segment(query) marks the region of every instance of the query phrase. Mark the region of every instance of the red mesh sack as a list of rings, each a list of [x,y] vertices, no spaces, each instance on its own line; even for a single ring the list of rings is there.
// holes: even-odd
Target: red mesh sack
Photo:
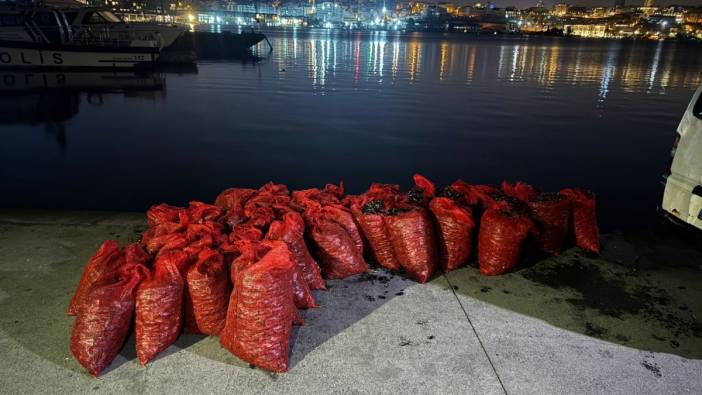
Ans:
[[[318,257],[323,276],[328,279],[340,279],[365,272],[369,269],[355,241],[344,227],[335,221],[326,218],[321,210],[317,210],[307,215],[309,223],[309,233],[315,247]]]
[[[538,247],[541,251],[553,255],[559,254],[563,248],[568,236],[571,213],[571,202],[564,196],[552,193],[541,193],[532,196],[527,203],[530,215],[535,224],[535,240]]]
[[[107,367],[117,355],[125,342],[131,326],[135,303],[135,292],[139,283],[149,270],[141,264],[134,265],[125,265],[105,276],[93,287],[87,296],[86,303],[81,304],[75,321],[73,325],[70,342],[70,349],[76,359],[94,378]]]
[[[247,204],[244,210],[245,217],[249,220],[246,222],[260,228],[264,228],[270,224],[275,218],[276,214],[271,205],[253,204],[247,203]]]
[[[516,198],[522,202],[526,203],[530,201],[537,193],[534,187],[530,185],[523,182],[518,182],[515,184],[511,184],[505,181],[504,180],[500,187],[504,193],[509,196]]]
[[[285,242],[293,255],[296,266],[300,269],[305,280],[310,289],[327,289],[321,274],[321,270],[310,254],[303,238],[304,230],[304,222],[302,218],[298,213],[291,212],[284,215],[281,221],[275,221],[271,224],[266,237],[271,240],[279,240]]]
[[[158,354],[174,343],[180,333],[183,317],[184,281],[181,273],[187,265],[189,258],[185,252],[175,251],[157,257],[152,275],[141,283],[137,291],[135,328],[136,338],[136,352],[139,362],[144,365],[153,359]]]
[[[505,205],[496,205],[491,208],[487,209],[481,218],[478,241],[478,259],[480,272],[484,275],[498,275],[507,272],[518,264],[521,254],[523,244],[532,227],[531,221],[527,216],[516,211]]]
[[[229,188],[220,193],[216,198],[214,204],[216,206],[223,210],[230,210],[234,209],[238,207],[243,207],[245,203],[252,195],[256,193],[256,189],[246,188]]]
[[[97,251],[86,264],[75,292],[69,304],[67,311],[68,315],[76,315],[80,304],[95,283],[99,281],[104,276],[116,270],[119,266],[123,264],[124,260],[119,248],[119,243],[114,240],[107,240],[99,247]]]
[[[328,205],[321,208],[322,215],[327,219],[334,221],[343,227],[353,241],[360,254],[363,255],[364,249],[364,242],[358,227],[351,212],[346,208],[340,205],[333,206]]]
[[[207,204],[202,202],[192,201],[189,205],[187,212],[191,222],[195,223],[199,223],[210,222],[215,221],[221,217],[223,213],[221,209],[214,205]]]
[[[576,245],[581,248],[588,251],[599,254],[600,250],[599,230],[596,211],[596,199],[594,194],[578,189],[569,188],[559,192],[568,198],[572,204],[572,226]]]
[[[225,326],[220,336],[220,344],[241,359],[262,369],[274,372],[285,372],[288,368],[288,359],[289,339],[294,316],[296,312],[292,299],[292,280],[294,264],[292,256],[284,242],[271,249],[259,260],[254,263],[242,264],[232,269],[236,271],[236,285],[232,293]]]
[[[244,207],[244,214],[250,223],[257,227],[264,228],[270,224],[275,219],[278,214],[289,210],[290,197],[288,195],[287,187],[270,183],[260,188],[246,203]]]
[[[356,205],[352,205],[352,212],[360,226],[376,261],[383,267],[391,271],[399,271],[401,267],[395,256],[394,252],[383,214],[375,213],[364,213],[361,208]]]
[[[283,184],[276,184],[272,182],[268,182],[259,188],[257,191],[258,194],[282,195],[289,195],[289,191],[287,187]]]
[[[439,249],[440,264],[444,272],[448,272],[456,269],[467,262],[471,252],[471,234],[475,225],[470,209],[459,205],[452,199],[444,197],[433,198],[429,205],[429,208],[434,218],[437,225],[437,242]]]
[[[147,265],[151,260],[151,256],[148,254],[140,243],[133,243],[124,247],[123,251],[124,257],[124,265],[138,264]]]
[[[388,231],[395,255],[401,266],[411,278],[418,282],[423,283],[427,282],[438,265],[438,260],[432,220],[426,210],[420,207],[416,207],[407,211],[385,217]]]
[[[295,306],[302,309],[313,308],[318,307],[311,292],[310,288],[305,279],[302,271],[296,264],[293,270],[293,298]]]
[[[421,192],[421,201],[414,202],[425,204],[429,203],[430,199],[435,195],[436,189],[434,183],[425,177],[419,174],[416,174],[412,177],[415,184],[415,189],[419,192]]]
[[[175,223],[179,222],[180,216],[181,208],[176,207],[165,204],[160,204],[151,207],[146,213],[147,218],[147,222],[150,228],[159,225],[169,223]]]
[[[340,205],[344,197],[344,186],[342,181],[338,185],[330,184],[326,184],[322,190],[316,188],[292,192],[292,197],[290,205],[297,210],[303,212],[309,209],[329,205]]]
[[[232,242],[239,240],[248,240],[259,241],[263,239],[263,232],[258,228],[252,225],[247,223],[243,223],[238,225],[233,228],[229,236],[229,241]]]
[[[233,244],[235,250],[238,255],[232,263],[230,271],[230,278],[232,283],[236,286],[237,276],[238,272],[259,260],[274,248],[282,246],[288,246],[282,241],[269,240],[259,241],[240,240]],[[293,273],[292,293],[293,307],[317,307],[309,289],[300,272],[294,266]],[[296,308],[292,308],[294,325],[302,325],[304,321]],[[291,254],[289,247],[287,251]]]
[[[487,208],[491,206],[495,203],[495,197],[503,194],[502,190],[490,185],[475,185],[469,184],[461,180],[457,180],[449,186],[458,193],[463,196],[465,203],[471,206],[477,206],[483,208]]]
[[[304,309],[318,307],[314,299],[309,286],[305,278],[301,267],[296,263],[293,269],[293,284],[292,282],[293,299],[296,307]],[[269,238],[266,242],[262,243],[266,248],[266,250],[270,248],[269,241],[275,240]],[[279,241],[274,241],[274,244],[279,243],[288,244],[281,240]],[[281,221],[274,221],[271,225],[278,223]],[[292,255],[292,252],[289,247],[287,247],[290,251]],[[292,259],[295,260],[294,254]]]
[[[227,236],[223,233],[223,229],[222,225],[216,222],[207,221],[202,223],[193,223],[187,226],[186,237],[190,243],[203,239],[211,240],[211,243],[215,245],[219,244],[227,240]]]
[[[151,254],[159,255],[176,250],[181,250],[186,247],[189,243],[186,237],[186,235],[178,233],[172,233],[152,238],[146,245],[147,251]]]
[[[227,268],[221,255],[216,251],[208,248],[202,250],[198,256],[197,262],[188,269],[187,276],[187,285],[193,313],[194,323],[197,332],[207,335],[218,335],[225,323],[228,301],[230,294],[230,288]]]
[[[237,271],[252,264],[258,260],[265,252],[269,250],[267,247],[262,246],[261,242],[249,240],[240,240],[232,244],[234,253],[236,254],[236,258],[232,261],[230,269],[230,282],[236,287],[236,279]]]
[[[189,221],[185,210],[180,210],[180,220],[177,222],[167,222],[159,224],[149,228],[142,235],[142,243],[148,245],[154,238],[174,233],[178,233],[183,231],[187,228]]]
[[[247,220],[244,214],[244,205],[248,199],[256,193],[256,189],[242,188],[230,188],[217,195],[214,205],[226,211],[225,216],[225,221],[232,227]]]

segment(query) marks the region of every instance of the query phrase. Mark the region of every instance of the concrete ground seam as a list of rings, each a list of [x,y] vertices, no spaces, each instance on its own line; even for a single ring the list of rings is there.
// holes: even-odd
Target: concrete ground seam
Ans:
[[[446,280],[451,290],[466,318],[476,338],[494,373],[505,395],[508,395],[508,393],[497,370],[480,337],[467,312],[460,300],[453,285],[445,274],[441,274]]]

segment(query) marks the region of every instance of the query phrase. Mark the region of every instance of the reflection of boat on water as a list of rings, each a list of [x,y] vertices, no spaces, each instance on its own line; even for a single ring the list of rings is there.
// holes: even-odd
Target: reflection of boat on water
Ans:
[[[91,105],[102,105],[105,95],[122,95],[126,97],[153,100],[164,99],[166,94],[165,78],[162,74],[138,73],[125,71],[79,72],[41,72],[19,71],[0,71],[0,125],[17,124],[44,125],[48,133],[56,136],[56,140],[61,147],[65,147],[66,139],[65,122],[76,116],[83,101]]]
[[[125,72],[46,72],[14,71],[0,71],[0,97],[11,96],[35,92],[58,93],[93,91],[106,93],[111,92],[119,93],[129,91],[165,91],[165,78],[160,74]]]

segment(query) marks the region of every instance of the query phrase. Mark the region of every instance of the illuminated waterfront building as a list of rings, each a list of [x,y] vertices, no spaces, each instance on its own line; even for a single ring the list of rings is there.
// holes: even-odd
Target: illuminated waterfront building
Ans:
[[[506,7],[504,11],[505,15],[505,18],[513,20],[515,20],[519,19],[521,15],[521,11],[515,7]]]
[[[588,16],[589,12],[590,12],[588,8],[580,6],[570,6],[568,10],[568,16],[573,17],[584,17]]]
[[[606,37],[607,25],[605,24],[575,24],[571,25],[564,25],[564,32],[568,35],[580,37],[597,38],[602,38]]]
[[[553,14],[557,16],[564,16],[568,13],[569,5],[570,4],[564,3],[558,3],[553,5]]]
[[[457,8],[453,3],[445,2],[438,2],[436,6],[445,10],[446,14],[455,14],[457,10]]]
[[[601,18],[605,17],[607,13],[607,9],[604,7],[596,7],[592,9],[591,12],[590,16],[593,18]]]

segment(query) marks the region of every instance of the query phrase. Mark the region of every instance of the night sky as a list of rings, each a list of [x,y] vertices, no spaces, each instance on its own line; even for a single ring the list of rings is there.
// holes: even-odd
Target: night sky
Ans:
[[[515,6],[521,8],[525,8],[535,6],[538,0],[492,0],[498,7]],[[614,4],[614,0],[565,0],[563,1],[572,5],[585,6],[611,6]],[[697,6],[702,5],[702,0],[667,0],[663,1],[659,0],[657,2],[658,5],[668,5],[672,4],[687,5],[693,5]],[[554,4],[562,1],[560,1],[544,0],[545,6],[549,8]],[[640,5],[644,2],[642,0],[630,1],[632,2],[627,1],[626,4],[636,5]]]

